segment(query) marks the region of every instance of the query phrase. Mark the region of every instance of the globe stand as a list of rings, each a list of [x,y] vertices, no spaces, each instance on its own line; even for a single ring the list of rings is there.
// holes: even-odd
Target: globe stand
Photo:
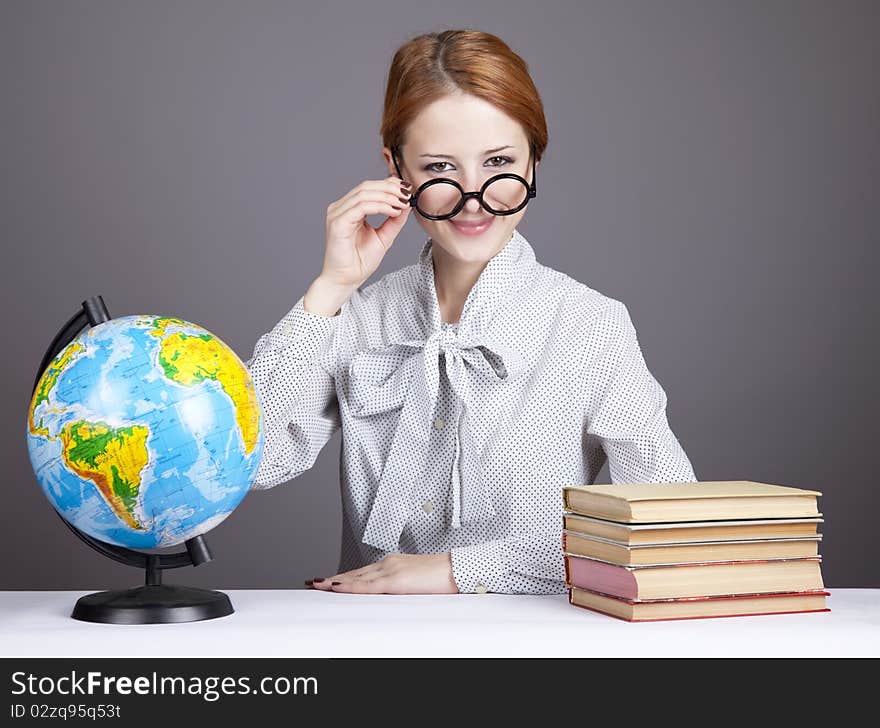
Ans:
[[[228,597],[223,592],[179,585],[161,584],[162,567],[156,554],[147,554],[145,585],[127,589],[98,592],[86,595],[78,599],[71,616],[81,621],[121,624],[167,623],[196,621],[225,616],[235,612]],[[187,549],[207,547],[201,535],[186,542]]]
[[[172,623],[206,620],[233,614],[234,609],[227,595],[219,591],[161,583],[162,570],[190,565],[197,566],[213,559],[204,537],[200,535],[185,541],[186,551],[170,554],[150,554],[98,540],[72,525],[57,510],[53,509],[65,525],[82,541],[103,555],[126,565],[145,569],[145,585],[127,589],[96,592],[79,598],[70,616],[81,621],[120,624]],[[100,295],[83,301],[81,310],[72,316],[54,338],[42,361],[34,383],[34,393],[48,364],[88,325],[94,326],[112,319]]]

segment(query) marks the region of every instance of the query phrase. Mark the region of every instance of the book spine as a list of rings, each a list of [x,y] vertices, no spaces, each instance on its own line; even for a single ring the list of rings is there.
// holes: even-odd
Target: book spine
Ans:
[[[679,617],[646,618],[638,619],[631,619],[577,603],[571,602],[573,606],[582,608],[592,612],[601,614],[630,623],[642,623],[662,621],[678,621],[698,619],[713,619],[735,617],[768,616],[790,614],[812,614],[832,611],[828,607],[817,610],[802,610],[775,612],[759,613],[751,613],[720,615],[703,615]]]
[[[736,594],[691,596],[654,599],[629,599],[589,588],[572,585],[573,590],[590,593],[597,594],[606,598],[631,605],[646,604],[657,604],[687,602],[713,602],[720,601],[733,602],[756,599],[812,596],[831,596],[831,592],[825,589],[798,591],[768,592],[760,592]]]

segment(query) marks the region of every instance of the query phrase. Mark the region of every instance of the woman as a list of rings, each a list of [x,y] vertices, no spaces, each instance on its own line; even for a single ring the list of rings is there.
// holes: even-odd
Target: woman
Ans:
[[[417,36],[396,51],[389,74],[382,131],[389,178],[364,181],[327,207],[326,246],[322,271],[283,319],[259,340],[248,363],[265,414],[265,447],[254,489],[269,488],[306,472],[330,437],[341,427],[342,545],[338,574],[305,582],[314,588],[342,592],[385,593],[565,593],[561,540],[562,485],[592,483],[607,458],[612,482],[696,481],[690,461],[667,424],[665,391],[647,370],[626,305],[540,263],[518,225],[536,191],[536,174],[548,137],[541,101],[522,59],[496,36],[472,30],[450,30]],[[416,262],[365,286],[412,213],[428,235]],[[376,230],[365,221],[370,213],[389,216]]]

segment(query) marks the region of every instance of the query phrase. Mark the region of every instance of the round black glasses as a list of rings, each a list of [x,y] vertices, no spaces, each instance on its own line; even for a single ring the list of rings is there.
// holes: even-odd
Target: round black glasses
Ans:
[[[457,181],[449,178],[434,178],[422,184],[409,199],[409,203],[424,217],[433,220],[442,220],[450,218],[459,213],[469,198],[476,198],[485,210],[495,215],[511,215],[525,207],[529,200],[536,197],[536,156],[534,146],[531,144],[532,170],[532,183],[515,173],[501,173],[486,180],[479,191],[466,192]],[[398,164],[399,147],[392,145],[391,150],[395,168],[399,177],[403,179]]]

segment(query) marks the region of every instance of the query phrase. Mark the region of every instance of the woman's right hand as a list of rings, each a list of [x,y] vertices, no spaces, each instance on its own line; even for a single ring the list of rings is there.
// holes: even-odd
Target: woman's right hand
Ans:
[[[330,204],[327,209],[326,226],[326,249],[321,277],[328,283],[342,290],[348,289],[352,291],[364,283],[378,267],[407,220],[411,207],[409,203],[410,192],[402,187],[400,178],[392,176],[382,180],[365,180],[351,190],[346,195]],[[371,214],[382,214],[390,216],[377,228],[372,227],[365,218]]]

